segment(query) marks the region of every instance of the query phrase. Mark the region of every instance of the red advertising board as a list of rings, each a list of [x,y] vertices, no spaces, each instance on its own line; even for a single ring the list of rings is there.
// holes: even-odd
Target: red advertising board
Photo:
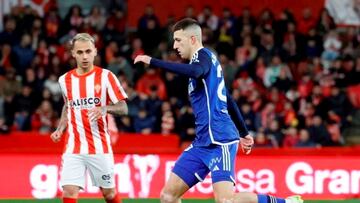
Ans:
[[[360,188],[360,158],[355,156],[339,156],[335,157],[327,156],[252,156],[246,157],[242,156],[237,159],[236,175],[236,191],[250,191],[258,193],[269,193],[279,196],[287,196],[295,193],[300,194],[306,199],[332,199],[359,198]],[[59,184],[59,174],[61,157],[54,154],[0,154],[0,181],[0,198],[51,198],[61,195]],[[159,197],[160,191],[166,180],[177,157],[175,154],[165,154],[143,155],[128,154],[115,156],[115,168],[117,187],[117,191],[124,197],[136,198]],[[189,191],[185,197],[194,198],[207,198],[212,196],[211,180],[210,176]],[[97,187],[92,187],[90,180],[80,197],[100,197]]]

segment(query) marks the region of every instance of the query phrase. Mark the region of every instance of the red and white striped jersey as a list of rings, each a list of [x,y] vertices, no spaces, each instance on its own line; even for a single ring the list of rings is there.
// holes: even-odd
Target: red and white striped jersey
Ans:
[[[110,143],[110,136],[108,132],[106,116],[103,116],[96,121],[90,121],[88,114],[89,109],[100,106],[105,106],[111,103],[116,103],[120,100],[127,98],[126,94],[120,83],[114,74],[108,70],[94,66],[93,70],[83,75],[77,74],[75,69],[72,70],[66,73],[59,78],[59,83],[65,99],[67,102],[67,114],[68,122],[65,140],[66,144],[64,153],[83,154],[101,154],[112,153],[112,149]]]

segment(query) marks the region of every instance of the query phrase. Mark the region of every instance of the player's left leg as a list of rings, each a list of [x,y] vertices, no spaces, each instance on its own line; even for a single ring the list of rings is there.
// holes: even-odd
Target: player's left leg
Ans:
[[[237,144],[232,145],[218,146],[218,147],[211,149],[212,154],[212,158],[208,166],[212,172],[214,195],[216,203],[304,203],[300,196],[294,196],[286,198],[280,198],[270,195],[257,194],[249,192],[242,192],[236,193],[234,190],[235,181],[233,177],[235,173],[235,161],[237,150]]]
[[[120,199],[118,195],[115,190],[115,188],[100,188],[102,192],[102,194],[104,198],[107,203],[121,203]]]
[[[101,190],[104,198],[107,203],[120,203],[120,201],[119,197],[116,192],[115,188],[114,169],[114,162],[113,155],[111,154],[97,154],[93,155],[88,155],[86,161],[86,165],[88,169],[92,182],[94,186],[100,187]]]

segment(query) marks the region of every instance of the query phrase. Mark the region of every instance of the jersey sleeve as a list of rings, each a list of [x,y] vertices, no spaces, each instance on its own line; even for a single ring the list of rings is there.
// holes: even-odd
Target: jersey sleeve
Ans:
[[[109,97],[111,102],[115,104],[116,103],[121,100],[123,100],[127,98],[127,95],[120,83],[119,81],[113,73],[109,71],[108,74],[107,88],[107,94]]]
[[[64,102],[65,104],[67,99],[67,98],[66,94],[67,95],[66,91],[65,82],[65,75],[63,75],[59,77],[58,82],[62,95]]]
[[[208,73],[212,66],[212,64],[211,57],[204,51],[200,50],[195,54],[194,55],[191,60],[191,64],[197,66],[201,68],[203,73],[202,76],[204,76]]]
[[[211,60],[209,56],[204,52],[203,52],[198,51],[195,55],[197,57],[193,57],[190,64],[174,63],[152,58],[150,62],[151,65],[162,68],[169,71],[189,77],[194,78],[200,78],[207,74],[209,72],[211,65]]]
[[[226,89],[227,100],[228,110],[229,114],[235,125],[238,130],[240,137],[242,137],[242,138],[249,134],[249,133],[242,115],[236,103],[228,91]]]

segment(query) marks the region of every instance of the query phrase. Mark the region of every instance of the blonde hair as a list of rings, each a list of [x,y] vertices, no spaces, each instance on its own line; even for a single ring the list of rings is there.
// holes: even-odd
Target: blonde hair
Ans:
[[[71,48],[72,49],[73,49],[74,45],[76,41],[88,41],[95,45],[95,40],[92,36],[87,33],[79,33],[75,35],[70,42]]]

